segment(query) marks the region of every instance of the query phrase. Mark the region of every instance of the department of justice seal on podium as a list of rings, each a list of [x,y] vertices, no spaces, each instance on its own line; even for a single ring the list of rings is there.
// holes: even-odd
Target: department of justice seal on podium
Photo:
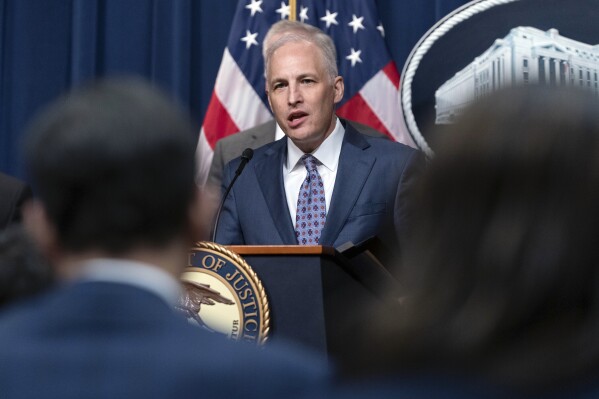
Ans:
[[[270,332],[270,311],[266,292],[259,278],[250,266],[238,255],[223,246],[210,242],[198,242],[191,250],[188,257],[188,263],[181,277],[182,284],[185,290],[180,302],[178,309],[183,312],[190,322],[210,331],[222,334],[232,339],[254,342],[261,344],[267,340]]]

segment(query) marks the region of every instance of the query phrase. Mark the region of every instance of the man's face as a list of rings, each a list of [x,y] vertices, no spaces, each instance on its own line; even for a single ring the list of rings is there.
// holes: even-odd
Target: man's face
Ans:
[[[270,106],[275,116],[276,121],[288,137],[305,153],[314,151],[326,138],[333,130],[335,126],[334,112],[335,106],[343,97],[344,86],[342,78],[338,76],[333,81],[327,74],[321,51],[312,43],[300,42],[288,42],[274,52],[270,61],[266,82],[266,90]]]

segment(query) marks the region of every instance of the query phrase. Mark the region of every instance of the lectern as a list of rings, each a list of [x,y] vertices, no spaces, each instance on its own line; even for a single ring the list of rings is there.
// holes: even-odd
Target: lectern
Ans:
[[[372,264],[355,264],[331,247],[315,246],[227,246],[228,249],[242,256],[258,275],[266,289],[271,309],[271,336],[273,340],[284,339],[302,344],[325,355],[334,355],[350,349],[352,334],[360,320],[361,310],[380,300],[377,290],[381,287],[374,287],[371,282],[391,278],[387,272]]]

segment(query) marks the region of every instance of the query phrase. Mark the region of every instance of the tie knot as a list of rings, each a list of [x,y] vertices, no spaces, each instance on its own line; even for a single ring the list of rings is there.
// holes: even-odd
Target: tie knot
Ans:
[[[311,154],[304,154],[301,158],[301,159],[305,166],[308,171],[313,171],[317,170],[317,159]]]

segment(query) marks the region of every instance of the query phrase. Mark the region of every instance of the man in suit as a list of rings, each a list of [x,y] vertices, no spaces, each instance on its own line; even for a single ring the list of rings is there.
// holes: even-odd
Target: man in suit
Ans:
[[[24,183],[12,177],[2,173],[0,173],[0,231],[7,227],[12,223],[21,221],[21,208],[24,203],[32,197],[31,189]]]
[[[266,92],[277,123],[287,137],[257,149],[249,165],[239,178],[225,202],[217,230],[216,241],[225,244],[314,244],[339,246],[349,241],[356,243],[377,235],[392,248],[397,248],[398,236],[409,228],[405,198],[422,165],[422,155],[412,148],[380,138],[363,136],[353,126],[338,119],[334,113],[335,105],[342,99],[344,90],[343,79],[337,73],[335,48],[331,39],[319,29],[302,24],[305,28],[279,38],[269,46],[266,56]],[[230,182],[239,163],[239,159],[227,165],[222,186]],[[315,206],[317,210],[311,214],[308,209]],[[314,198],[309,194],[317,190]]]
[[[194,145],[191,124],[167,99],[145,84],[137,81],[106,81],[75,92],[55,103],[33,124],[28,135],[26,154],[29,173],[38,190],[39,200],[26,209],[25,220],[40,246],[52,261],[63,284],[53,292],[6,314],[0,320],[0,396],[7,399],[40,397],[65,398],[182,398],[289,397],[321,385],[327,372],[306,354],[273,345],[263,350],[240,343],[235,343],[193,327],[172,310],[180,295],[179,275],[187,263],[188,250],[200,226],[198,194],[194,181]]]

